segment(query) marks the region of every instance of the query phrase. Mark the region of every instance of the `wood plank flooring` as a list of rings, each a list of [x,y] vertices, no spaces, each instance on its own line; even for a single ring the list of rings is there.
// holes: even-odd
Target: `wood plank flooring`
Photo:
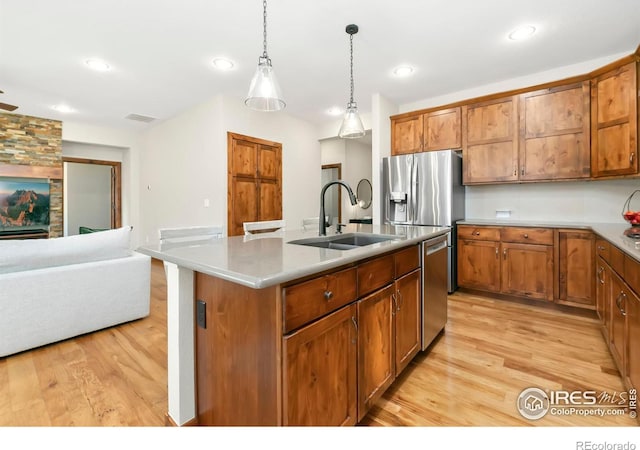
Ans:
[[[536,422],[522,418],[516,410],[516,398],[524,388],[621,391],[623,385],[599,330],[597,320],[551,310],[457,292],[450,297],[447,330],[427,352],[418,355],[360,424],[375,426],[603,426],[637,425],[628,415],[620,417],[546,416]],[[0,359],[0,426],[164,426],[167,408],[166,335],[166,286],[162,263],[153,260],[151,314],[147,318]]]

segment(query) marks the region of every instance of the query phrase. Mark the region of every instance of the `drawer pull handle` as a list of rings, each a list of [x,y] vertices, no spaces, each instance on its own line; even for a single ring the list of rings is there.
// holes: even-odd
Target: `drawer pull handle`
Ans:
[[[600,251],[604,250],[604,247],[602,246],[598,246],[598,250]]]
[[[325,300],[330,301],[328,300],[332,299],[333,295],[332,291],[326,291],[325,290],[324,295]]]
[[[622,308],[621,304],[623,297],[626,298],[626,295],[622,290],[616,299],[616,305],[618,308],[620,312],[623,317],[626,316],[626,311]]]

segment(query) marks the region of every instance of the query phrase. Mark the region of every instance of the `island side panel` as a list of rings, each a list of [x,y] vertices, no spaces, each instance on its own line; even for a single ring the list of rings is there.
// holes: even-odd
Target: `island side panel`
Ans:
[[[282,314],[280,287],[276,286],[262,289],[254,289],[197,272],[195,289],[196,299],[206,302],[206,330],[196,325],[196,389],[198,425],[241,426],[282,425],[281,376]]]

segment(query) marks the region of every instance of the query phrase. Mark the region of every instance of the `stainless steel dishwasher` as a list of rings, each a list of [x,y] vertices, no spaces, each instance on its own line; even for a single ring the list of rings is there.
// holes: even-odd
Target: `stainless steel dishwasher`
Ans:
[[[424,351],[444,328],[447,321],[448,275],[448,259],[447,234],[423,242],[421,255],[422,259],[422,329],[421,347]]]

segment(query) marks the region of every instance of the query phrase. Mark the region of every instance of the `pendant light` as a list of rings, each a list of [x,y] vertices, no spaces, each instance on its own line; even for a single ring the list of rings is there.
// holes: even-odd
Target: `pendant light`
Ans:
[[[259,58],[259,63],[254,76],[251,82],[248,94],[245,103],[249,108],[260,111],[275,111],[283,109],[285,105],[281,92],[272,67],[271,61],[267,53],[267,30],[266,26],[267,14],[266,9],[267,1],[263,0],[263,54]]]
[[[359,138],[365,136],[365,131],[357,109],[357,105],[353,97],[354,88],[353,73],[353,35],[358,32],[358,26],[354,24],[351,24],[346,26],[346,31],[350,36],[350,98],[346,110],[343,121],[338,134],[340,138]]]

